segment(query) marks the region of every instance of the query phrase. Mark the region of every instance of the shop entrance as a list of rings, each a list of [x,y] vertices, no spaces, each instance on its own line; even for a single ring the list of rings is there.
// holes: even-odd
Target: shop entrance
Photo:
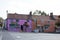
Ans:
[[[31,20],[28,21],[24,20],[20,20],[20,30],[23,32],[31,32],[32,30],[31,31],[32,27],[31,28],[32,24],[31,26]]]

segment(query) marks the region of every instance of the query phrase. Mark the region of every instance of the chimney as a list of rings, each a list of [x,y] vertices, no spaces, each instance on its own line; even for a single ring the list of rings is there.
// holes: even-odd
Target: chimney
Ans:
[[[17,13],[16,12],[14,13],[15,19],[17,19]]]
[[[54,15],[53,17],[53,12],[50,13],[50,18],[51,20],[55,20]]]
[[[28,17],[28,19],[32,19],[32,11],[30,11]]]
[[[53,16],[53,12],[52,13],[51,11],[50,16]]]
[[[30,11],[29,15],[31,16],[32,15],[32,11]]]

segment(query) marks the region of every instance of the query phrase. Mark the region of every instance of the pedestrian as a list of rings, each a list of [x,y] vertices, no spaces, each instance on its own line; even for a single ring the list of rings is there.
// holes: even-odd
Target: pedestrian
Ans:
[[[23,32],[23,25],[21,25],[21,29]]]
[[[25,29],[24,31],[27,31],[27,29],[29,26],[27,22],[24,22],[23,27],[24,25]]]

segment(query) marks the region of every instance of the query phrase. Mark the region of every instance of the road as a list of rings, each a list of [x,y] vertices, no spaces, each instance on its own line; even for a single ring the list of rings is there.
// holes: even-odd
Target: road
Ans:
[[[26,33],[14,32],[4,31],[0,31],[0,40],[60,40],[60,34],[56,34],[48,33]]]

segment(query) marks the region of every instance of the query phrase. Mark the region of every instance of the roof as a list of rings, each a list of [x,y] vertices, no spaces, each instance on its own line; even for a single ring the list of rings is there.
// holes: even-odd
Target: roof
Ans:
[[[40,16],[42,15],[39,16],[35,15],[31,18],[35,19],[33,18],[37,19],[42,20],[49,20],[51,18],[48,16]]]
[[[20,19],[28,19],[29,15],[24,14],[20,14],[14,13],[15,14],[10,13],[8,15],[7,13],[7,18],[11,18]],[[50,16],[48,14],[47,16],[41,15],[32,15],[32,19],[36,19],[49,21],[50,20]],[[58,16],[57,15],[53,15],[55,19],[58,19]]]
[[[13,14],[9,13],[8,15],[7,13],[7,18],[11,18],[20,19],[27,19],[28,17],[28,15],[20,14],[15,13]]]

